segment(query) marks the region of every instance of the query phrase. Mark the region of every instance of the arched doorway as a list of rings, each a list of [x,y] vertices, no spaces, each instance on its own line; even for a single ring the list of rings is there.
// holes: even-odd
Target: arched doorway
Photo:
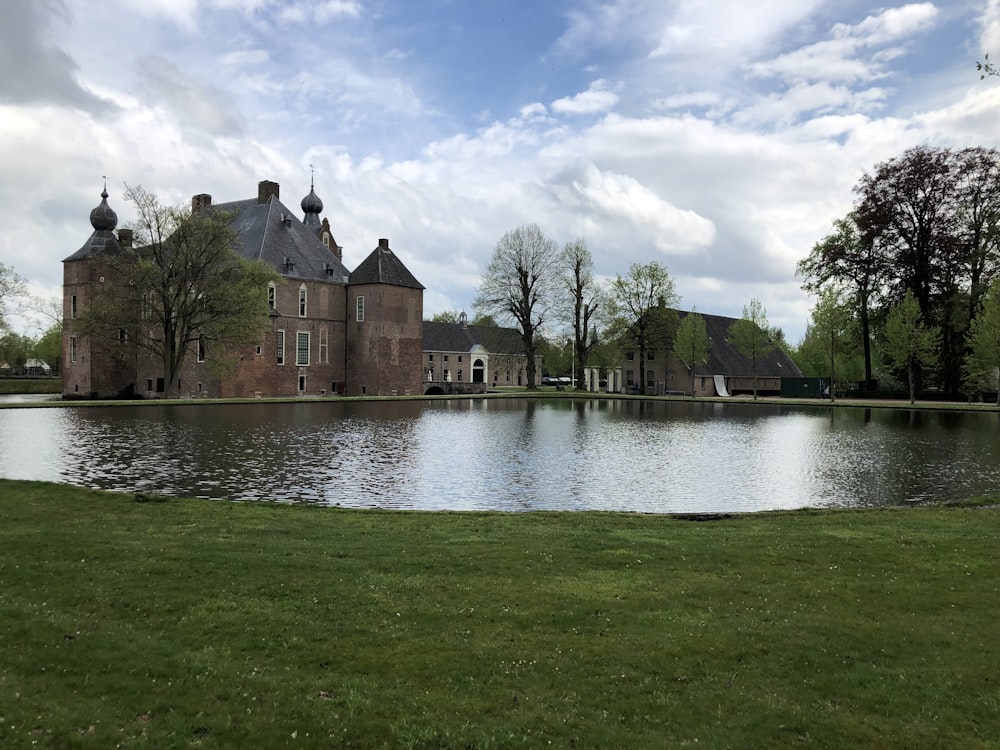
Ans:
[[[472,383],[485,383],[485,364],[483,359],[478,358],[473,361],[472,374]]]

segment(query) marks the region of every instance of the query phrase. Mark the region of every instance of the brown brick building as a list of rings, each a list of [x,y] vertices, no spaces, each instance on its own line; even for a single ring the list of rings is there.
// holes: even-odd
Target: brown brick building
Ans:
[[[103,258],[131,247],[131,234],[123,229],[116,232],[117,216],[107,203],[107,190],[89,218],[94,231],[84,245],[64,260],[63,395],[68,398],[157,397],[221,397],[418,394],[422,392],[421,367],[423,287],[390,248],[388,240],[380,238],[378,245],[354,272],[347,271],[327,220],[319,218],[324,206],[313,190],[301,201],[301,221],[280,201],[278,183],[261,181],[256,198],[215,205],[206,193],[192,197],[194,212],[213,207],[232,213],[238,240],[234,249],[243,257],[266,262],[277,270],[282,280],[267,289],[271,324],[258,341],[249,342],[237,355],[236,369],[222,377],[212,371],[200,346],[191,347],[175,393],[165,393],[163,367],[140,350],[122,357],[122,347],[111,347],[84,334],[78,322],[92,296],[95,285],[114,282]]]

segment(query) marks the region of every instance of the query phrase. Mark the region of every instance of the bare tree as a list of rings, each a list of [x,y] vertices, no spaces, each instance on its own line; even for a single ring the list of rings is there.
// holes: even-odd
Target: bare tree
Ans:
[[[495,246],[492,257],[483,277],[473,306],[479,315],[491,315],[500,323],[513,323],[520,332],[526,360],[526,372],[529,388],[537,387],[539,383],[535,359],[538,347],[537,337],[548,319],[554,303],[558,269],[558,257],[555,244],[537,225],[532,224],[519,227],[505,234]]]
[[[7,316],[10,312],[9,308],[12,302],[26,294],[26,288],[24,280],[13,268],[0,262],[0,331],[6,330],[9,326]]]

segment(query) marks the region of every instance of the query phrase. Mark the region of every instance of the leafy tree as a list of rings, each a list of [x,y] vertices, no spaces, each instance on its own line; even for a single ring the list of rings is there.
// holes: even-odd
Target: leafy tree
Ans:
[[[979,313],[972,321],[968,338],[969,354],[966,360],[966,380],[969,386],[975,390],[997,389],[996,403],[1000,406],[1000,280],[991,285],[983,300]]]
[[[674,344],[674,352],[689,368],[691,380],[691,393],[692,397],[696,396],[695,385],[695,367],[707,364],[710,355],[711,343],[708,336],[704,318],[693,309],[680,320]]]
[[[33,349],[33,341],[27,336],[12,331],[8,331],[0,337],[0,362],[4,362],[16,369],[23,368]]]
[[[135,205],[137,220],[133,228],[137,246],[107,259],[117,283],[99,285],[90,309],[84,313],[81,322],[86,333],[113,342],[120,356],[136,346],[160,360],[166,379],[166,393],[174,392],[183,364],[193,347],[202,347],[208,361],[223,369],[228,347],[242,345],[257,338],[269,324],[266,292],[268,284],[281,279],[267,263],[242,259],[233,249],[237,236],[230,224],[231,215],[212,209],[197,213],[160,204],[156,196],[138,187],[126,187],[125,198]]]
[[[571,305],[568,316],[573,335],[576,360],[575,369],[578,374],[577,389],[585,389],[582,373],[587,366],[590,354],[597,341],[597,335],[594,323],[600,303],[601,291],[593,275],[593,259],[585,243],[581,239],[565,245],[560,261],[563,269],[563,280]]]
[[[753,399],[757,398],[757,362],[776,348],[766,315],[766,310],[760,301],[756,298],[752,298],[748,306],[744,306],[742,318],[731,325],[728,334],[728,340],[733,345],[745,356],[751,360]]]
[[[558,257],[555,243],[544,234],[538,226],[533,224],[519,227],[505,234],[496,245],[490,262],[482,279],[474,305],[477,313],[495,316],[498,321],[514,323],[520,332],[526,361],[526,372],[529,388],[537,387],[539,383],[535,359],[538,348],[537,338],[547,321],[555,299]]]
[[[450,323],[454,324],[460,322],[460,312],[455,310],[446,310],[436,314],[431,318],[431,322]]]
[[[675,290],[674,282],[664,265],[654,261],[647,264],[632,263],[625,277],[617,276],[611,284],[607,305],[608,319],[608,330],[623,349],[637,349],[639,354],[639,384],[645,385],[645,366],[647,351],[658,346],[666,346],[675,333],[677,322],[676,312],[672,308],[677,305],[680,299]]]
[[[23,278],[17,274],[13,268],[0,262],[0,332],[9,329],[8,316],[13,302],[26,294],[26,286]]]
[[[837,356],[849,335],[851,324],[851,318],[849,312],[842,302],[839,293],[831,287],[821,292],[818,300],[812,311],[811,318],[811,332],[822,346],[828,366],[826,371],[829,378],[831,400],[835,400],[836,380],[837,372],[836,368]]]
[[[496,320],[492,315],[481,313],[475,315],[471,322],[471,325],[486,327],[500,327]]]
[[[915,401],[916,377],[918,369],[929,366],[933,363],[940,343],[940,331],[935,327],[925,327],[918,303],[912,291],[908,290],[902,302],[891,311],[886,321],[885,334],[885,353],[892,365],[906,371],[911,405]]]
[[[842,290],[853,307],[859,323],[864,362],[864,378],[869,387],[873,380],[872,367],[872,329],[873,307],[881,298],[888,275],[888,262],[874,231],[862,233],[857,224],[857,214],[853,213],[834,222],[834,231],[814,246],[809,256],[798,263],[797,275],[804,278],[803,290],[818,294],[832,283]]]
[[[51,325],[45,332],[34,344],[34,356],[46,362],[52,369],[52,374],[58,374],[61,370],[62,344],[62,322]]]

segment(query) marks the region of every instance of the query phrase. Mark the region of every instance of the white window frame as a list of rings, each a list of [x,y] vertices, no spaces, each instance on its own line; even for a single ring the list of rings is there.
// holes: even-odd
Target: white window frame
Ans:
[[[269,284],[267,292],[268,296],[268,303],[270,307],[276,310],[276,286],[273,284]]]
[[[285,363],[285,332],[282,328],[276,331],[276,361],[279,366],[283,366]]]
[[[306,285],[302,284],[299,289],[299,317],[307,317],[308,301],[308,295]]]

